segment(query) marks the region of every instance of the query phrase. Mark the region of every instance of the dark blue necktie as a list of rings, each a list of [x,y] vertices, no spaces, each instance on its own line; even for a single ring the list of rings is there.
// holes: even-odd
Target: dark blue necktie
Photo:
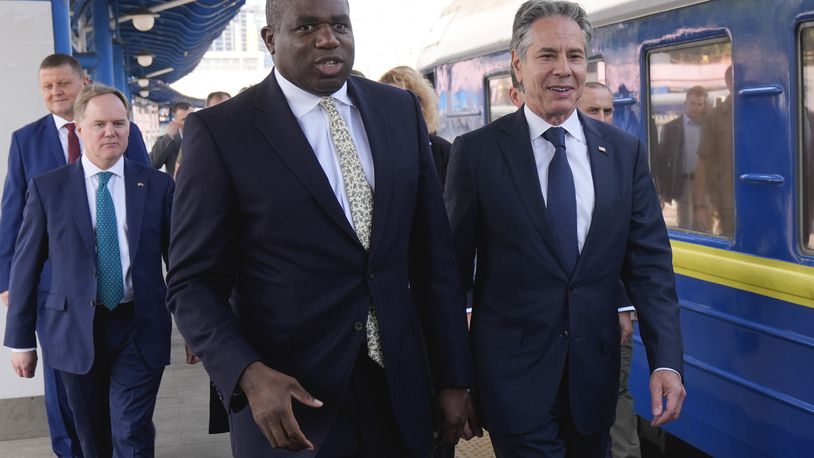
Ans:
[[[567,268],[569,272],[573,271],[579,254],[577,235],[577,217],[575,187],[573,176],[567,159],[565,143],[565,130],[560,127],[551,127],[541,136],[555,146],[555,153],[548,170],[547,207],[556,235],[562,249]]]
[[[97,265],[97,302],[102,304],[110,310],[116,309],[123,296],[123,285],[121,261],[118,238],[116,214],[112,198],[107,186],[112,174],[111,172],[98,172],[99,183],[96,195],[96,231]]]

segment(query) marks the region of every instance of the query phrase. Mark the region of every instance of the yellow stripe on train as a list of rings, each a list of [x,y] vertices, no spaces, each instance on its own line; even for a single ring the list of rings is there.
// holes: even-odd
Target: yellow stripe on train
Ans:
[[[672,240],[674,273],[750,292],[809,307],[814,309],[814,268],[793,263],[765,258]]]

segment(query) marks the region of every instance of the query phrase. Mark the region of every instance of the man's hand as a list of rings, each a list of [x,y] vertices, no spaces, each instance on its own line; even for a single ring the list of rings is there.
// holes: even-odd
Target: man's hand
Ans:
[[[651,400],[651,405],[653,417],[651,425],[655,427],[659,427],[667,423],[679,418],[683,403],[686,396],[686,392],[681,382],[680,376],[675,372],[668,370],[660,370],[652,373],[650,382]],[[663,403],[666,397],[666,404]]]
[[[9,302],[8,303],[9,298],[9,294],[7,289],[6,291],[0,292],[0,303],[1,303],[6,306],[8,306]]]
[[[185,342],[186,363],[190,365],[192,365],[196,364],[200,362],[200,359],[194,354],[186,343]]]
[[[28,378],[34,377],[38,358],[36,350],[25,352],[12,352],[12,367],[19,377]]]
[[[632,337],[633,331],[632,316],[632,312],[628,311],[618,312],[619,323],[620,325],[621,345],[626,344],[628,340]]]
[[[482,429],[476,414],[473,399],[465,388],[447,388],[440,391],[437,396],[437,422],[439,438],[439,444],[443,446],[451,446],[457,444],[460,438],[463,437],[468,440],[475,436],[482,436]]]
[[[307,406],[315,408],[320,408],[324,404],[312,396],[294,378],[274,370],[259,362],[255,362],[247,367],[240,379],[239,385],[246,395],[254,420],[274,448],[284,448],[296,451],[304,449],[314,450],[314,446],[305,436],[301,430],[294,416],[292,408],[292,398]]]
[[[166,130],[166,134],[170,136],[170,137],[174,137],[179,131],[179,125],[174,121],[172,121],[167,125]]]

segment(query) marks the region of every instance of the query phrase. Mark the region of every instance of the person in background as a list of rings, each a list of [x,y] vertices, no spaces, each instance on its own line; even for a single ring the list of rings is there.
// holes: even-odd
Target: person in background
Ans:
[[[209,94],[206,99],[205,108],[208,108],[219,104],[231,98],[231,96],[228,92],[222,91],[216,91]],[[173,176],[175,179],[180,169],[183,153],[179,146],[176,162],[175,169]],[[187,347],[187,363],[192,364],[196,363],[199,361],[194,355],[190,353]]]
[[[267,25],[260,32],[276,66],[266,79],[227,102],[188,116],[183,147],[187,158],[178,182],[172,224],[168,303],[178,327],[214,381],[229,415],[233,454],[238,458],[293,456],[291,450],[318,457],[427,457],[431,451],[434,426],[445,445],[480,432],[470,392],[473,374],[464,313],[464,294],[456,274],[451,236],[419,101],[411,93],[349,74],[354,62],[354,39],[347,0],[267,0]]]
[[[165,134],[159,137],[155,142],[149,154],[150,160],[152,165],[155,169],[159,169],[163,166],[165,170],[170,176],[174,176],[176,164],[180,151],[185,119],[192,110],[192,106],[186,102],[177,102],[171,109],[172,120],[168,123]]]
[[[619,394],[616,406],[616,418],[610,432],[611,440],[611,448],[608,455],[616,458],[639,458],[641,454],[634,409],[634,400],[628,388],[628,381],[631,368],[633,351],[632,339],[635,310],[626,294],[622,294],[622,307],[618,307],[621,338],[621,357],[619,387]],[[600,82],[587,82],[578,103],[578,107],[581,112],[589,117],[608,124],[613,125],[613,97],[609,88]]]
[[[661,160],[666,161],[666,170],[665,179],[662,186],[662,199],[667,202],[674,201],[676,205],[678,227],[685,229],[697,230],[701,228],[694,225],[696,208],[703,206],[704,201],[696,202],[695,197],[697,185],[695,171],[697,162],[703,124],[708,106],[708,92],[701,86],[694,86],[686,92],[684,107],[684,113],[677,118],[665,124],[663,130],[658,153]]]
[[[477,398],[497,456],[517,457],[566,456],[602,457],[606,455],[618,397],[620,331],[617,306],[620,278],[639,312],[641,335],[649,357],[653,426],[660,426],[679,417],[685,394],[682,382],[683,350],[669,239],[647,165],[647,153],[638,138],[579,113],[576,107],[585,83],[592,27],[584,10],[576,2],[529,0],[519,7],[512,27],[511,62],[525,96],[524,108],[454,140],[448,171],[445,198],[458,254],[461,282],[474,292],[471,338],[476,374]]]
[[[0,303],[7,304],[12,261],[21,224],[29,182],[34,177],[64,165],[76,162],[81,154],[82,140],[76,133],[74,118],[74,102],[81,89],[89,83],[84,70],[74,57],[63,54],[53,54],[43,58],[38,71],[38,85],[48,114],[14,132],[12,137],[0,212]],[[67,403],[63,385],[58,374],[45,364],[43,370],[46,410],[53,452],[60,457],[81,456],[81,451],[73,424],[73,416]],[[146,148],[140,130],[134,123],[130,123],[130,134],[125,155],[129,160],[149,165]],[[49,290],[51,271],[50,263],[46,263],[41,274],[36,275],[40,278],[39,303],[41,308]]]
[[[387,72],[380,78],[379,82],[392,85],[413,92],[418,98],[422,112],[429,133],[430,145],[437,174],[442,190],[444,186],[451,143],[436,134],[438,123],[438,96],[428,80],[423,77],[419,72],[409,66],[397,66]]]
[[[171,320],[165,304],[166,290],[161,261],[167,259],[170,219],[174,185],[170,177],[124,157],[130,129],[128,101],[121,91],[101,85],[84,86],[75,101],[76,131],[82,141],[83,153],[79,161],[31,179],[10,280],[10,303],[3,345],[13,349],[12,366],[20,377],[33,377],[37,359],[34,322],[42,322],[37,333],[45,364],[57,370],[63,382],[83,457],[154,457],[155,428],[151,419],[164,367],[169,364]],[[39,274],[47,260],[52,264],[55,273],[47,286],[49,293],[42,308],[38,307]]]

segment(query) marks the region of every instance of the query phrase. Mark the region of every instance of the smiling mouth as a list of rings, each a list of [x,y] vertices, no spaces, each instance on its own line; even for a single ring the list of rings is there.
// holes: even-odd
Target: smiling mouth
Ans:
[[[568,87],[565,88],[561,87],[552,87],[548,89],[554,92],[562,94],[569,92],[572,88]]]

